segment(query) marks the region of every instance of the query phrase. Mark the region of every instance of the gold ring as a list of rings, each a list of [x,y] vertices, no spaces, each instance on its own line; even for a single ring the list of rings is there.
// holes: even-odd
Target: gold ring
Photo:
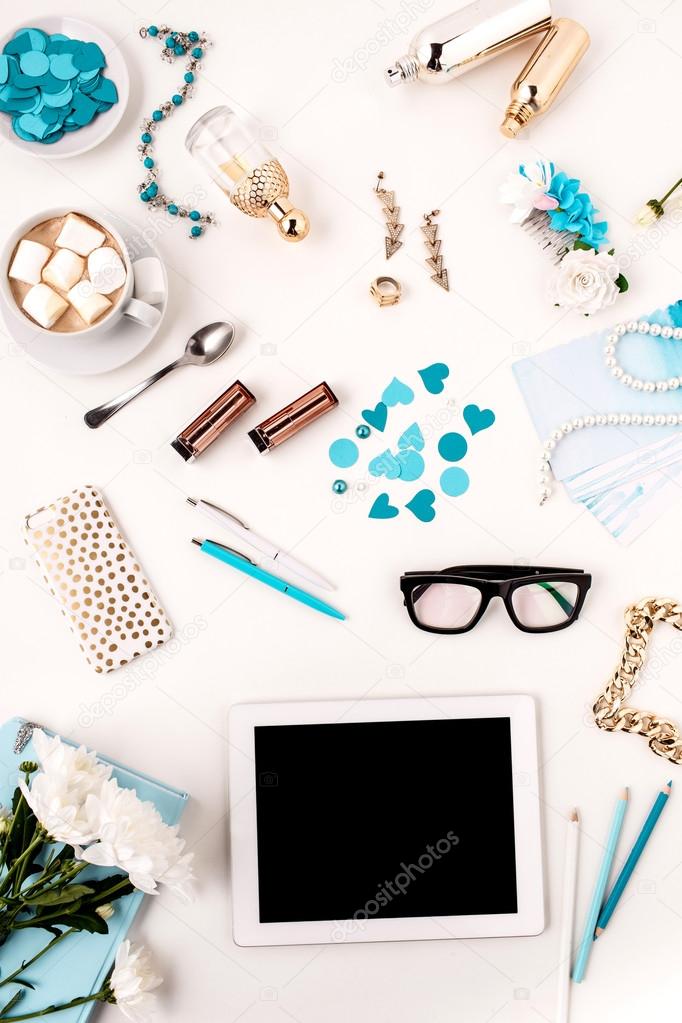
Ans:
[[[382,276],[375,279],[370,286],[370,293],[377,302],[380,307],[393,305],[400,301],[402,290],[400,283],[392,277]]]

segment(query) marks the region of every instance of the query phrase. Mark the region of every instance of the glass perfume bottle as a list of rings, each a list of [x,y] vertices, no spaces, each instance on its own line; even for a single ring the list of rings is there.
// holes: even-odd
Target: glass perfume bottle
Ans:
[[[532,54],[512,85],[511,96],[500,131],[508,138],[515,138],[533,117],[548,110],[590,45],[590,37],[582,25],[570,19],[560,18],[553,22],[550,30]]]
[[[548,30],[551,22],[551,0],[476,0],[423,29],[412,41],[408,53],[399,59],[384,73],[388,84],[393,86],[410,81],[419,81],[437,85],[446,83],[476,65],[541,32]]]
[[[186,147],[238,209],[249,216],[260,218],[269,215],[277,224],[280,235],[287,241],[296,242],[306,237],[309,231],[308,218],[302,210],[295,208],[288,198],[289,188],[288,177],[281,164],[260,141],[262,130],[256,122],[240,117],[229,107],[221,106],[209,110],[192,126],[186,138]]]

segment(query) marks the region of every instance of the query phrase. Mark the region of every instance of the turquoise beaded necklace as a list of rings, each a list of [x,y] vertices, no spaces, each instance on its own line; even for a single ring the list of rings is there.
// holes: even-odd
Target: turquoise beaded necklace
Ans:
[[[162,60],[170,64],[178,57],[188,56],[183,83],[172,97],[152,112],[151,118],[143,120],[141,126],[142,132],[138,146],[139,157],[147,173],[145,179],[137,186],[140,200],[152,207],[165,210],[170,215],[189,219],[193,222],[189,234],[191,238],[201,237],[206,226],[216,222],[212,213],[204,213],[175,202],[159,190],[158,171],[153,155],[153,133],[161,123],[192,94],[196,70],[201,67],[200,61],[207,46],[211,45],[204,33],[193,31],[186,33],[173,30],[167,26],[151,25],[140,29],[140,37],[160,38],[163,43]]]

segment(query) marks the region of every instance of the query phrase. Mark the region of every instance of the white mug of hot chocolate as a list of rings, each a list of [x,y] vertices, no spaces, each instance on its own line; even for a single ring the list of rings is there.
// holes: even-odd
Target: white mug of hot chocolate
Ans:
[[[28,321],[37,331],[69,337],[91,338],[112,329],[124,316],[147,328],[154,327],[162,314],[155,306],[133,297],[134,269],[125,242],[116,228],[102,215],[80,207],[48,209],[25,220],[13,230],[1,248],[0,263],[0,289],[9,308],[25,325]],[[52,289],[61,299],[69,304],[63,315],[69,321],[84,325],[70,329],[60,326],[61,315],[50,327],[43,326],[21,308],[21,304],[31,287],[27,281],[11,281],[9,274],[21,242],[27,238],[52,248],[52,254],[41,270],[40,283]],[[84,230],[83,223],[92,229],[99,229],[105,238],[89,253],[75,253],[83,261],[83,276],[69,290],[54,282],[59,268],[49,269],[56,254],[72,251],[69,244],[69,232],[76,240],[78,230]],[[96,302],[95,309],[104,304],[99,295],[112,304],[90,324],[80,315],[93,307],[89,303]],[[60,236],[66,224],[67,236],[58,248],[54,243]]]

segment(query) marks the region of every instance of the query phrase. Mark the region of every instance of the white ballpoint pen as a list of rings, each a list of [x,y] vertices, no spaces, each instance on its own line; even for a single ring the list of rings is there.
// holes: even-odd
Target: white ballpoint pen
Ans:
[[[195,507],[206,516],[221,525],[269,558],[282,568],[286,569],[313,584],[327,590],[334,590],[333,585],[289,554],[280,550],[275,544],[256,533],[247,525],[233,514],[206,500],[187,497],[187,502]]]

